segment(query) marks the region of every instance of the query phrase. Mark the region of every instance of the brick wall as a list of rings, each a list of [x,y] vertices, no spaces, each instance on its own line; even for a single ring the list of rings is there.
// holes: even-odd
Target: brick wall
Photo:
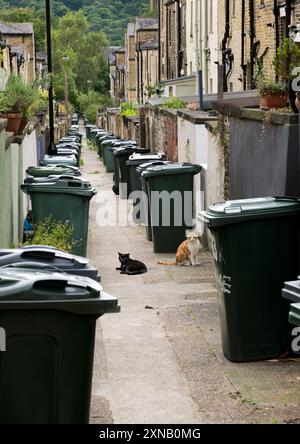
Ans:
[[[276,50],[276,38],[275,27],[274,4],[274,0],[254,0],[254,31],[255,35],[254,40],[258,45],[257,57],[264,55],[263,62],[265,77],[268,80],[274,80],[274,71],[272,63]],[[233,70],[228,79],[228,89],[236,91],[243,90],[243,77],[241,48],[242,44],[242,1],[230,1],[230,37],[227,44],[227,48],[231,48],[234,56]],[[244,64],[247,68],[246,73],[247,90],[251,87],[251,74],[250,65],[251,59],[250,36],[250,0],[245,0],[245,14],[244,39],[245,47]],[[221,49],[222,41],[225,30],[225,0],[219,0],[218,5],[219,48]],[[300,23],[300,0],[296,0],[293,4],[292,24]],[[279,29],[280,39],[284,38],[285,34],[285,17],[279,17]],[[222,51],[219,51],[219,62],[222,63]],[[278,1],[279,6],[282,3]],[[283,6],[286,3],[282,2]]]
[[[164,110],[160,111],[161,115],[161,119],[163,127],[163,149],[168,159],[177,163],[178,159],[178,149],[177,126],[177,111],[168,111]]]

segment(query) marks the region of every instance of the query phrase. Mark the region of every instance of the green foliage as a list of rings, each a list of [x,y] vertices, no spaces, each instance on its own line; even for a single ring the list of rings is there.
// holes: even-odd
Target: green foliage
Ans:
[[[73,226],[68,223],[58,222],[51,216],[50,216],[38,224],[34,224],[34,233],[32,237],[26,242],[22,245],[45,245],[60,249],[61,250],[70,253],[72,252],[74,248],[78,243],[72,239],[73,230]]]
[[[111,45],[123,45],[124,33],[128,22],[132,21],[135,16],[143,15],[149,8],[149,0],[115,0],[111,1],[103,0],[51,0],[51,8],[53,16],[60,17],[64,15],[69,11],[76,11],[81,10],[91,25],[91,30],[96,32],[100,31],[105,33],[108,37]],[[43,14],[45,6],[44,1],[38,0],[3,0],[4,5],[11,7],[26,8],[31,10],[33,15]],[[24,20],[28,22],[33,20]]]
[[[81,94],[87,94],[92,87],[100,93],[106,94],[108,90],[108,81],[105,51],[107,44],[106,36],[101,32],[91,32],[89,23],[82,12],[69,12],[64,16],[59,18],[57,26],[53,31],[53,66],[55,74],[53,78],[53,82],[56,93],[57,100],[63,100],[64,96],[64,74],[68,77],[69,97],[70,102],[78,109]]]
[[[121,105],[121,116],[123,117],[127,117],[139,115],[136,107],[133,103],[129,102],[123,102]]]
[[[43,50],[45,46],[45,35],[46,31],[45,18],[45,13],[43,9],[37,11],[29,7],[30,2],[26,1],[27,2],[18,2],[12,3],[17,7],[9,8],[1,8],[0,13],[0,21],[8,24],[11,23],[25,23],[29,22],[33,24],[35,35],[37,50]]]
[[[158,83],[154,85],[148,85],[144,88],[147,90],[148,96],[150,98],[154,96],[155,95],[159,97],[162,95],[163,91],[163,85],[159,83]]]
[[[85,113],[86,117],[90,123],[95,124],[96,120],[96,116],[98,109],[99,105],[95,104],[97,103],[92,103],[86,108]]]
[[[167,99],[161,107],[163,109],[178,109],[183,108],[186,106],[186,102],[176,97],[171,97]]]
[[[273,61],[273,65],[276,73],[281,80],[284,81],[292,80],[295,76],[293,73],[294,68],[300,67],[300,49],[298,45],[294,43],[289,39],[285,38],[279,48],[277,48],[276,54]]]
[[[279,83],[271,82],[261,82],[259,85],[259,92],[261,96],[272,94],[283,96],[287,96],[288,92],[287,86]]]
[[[0,93],[0,112],[3,113],[21,113],[24,118],[28,118],[30,115],[30,108],[33,104],[39,98],[37,89],[33,85],[29,84],[25,84],[21,78],[17,76],[12,75],[9,79],[7,83],[5,91]]]

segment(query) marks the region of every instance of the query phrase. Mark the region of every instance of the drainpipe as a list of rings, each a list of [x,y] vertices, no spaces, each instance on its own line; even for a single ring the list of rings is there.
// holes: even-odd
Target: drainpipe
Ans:
[[[274,9],[273,11],[275,19],[275,32],[276,44],[276,48],[280,47],[279,46],[279,9],[277,0],[274,0]]]
[[[57,154],[57,151],[54,140],[54,122],[53,99],[53,92],[52,69],[52,56],[51,33],[51,19],[50,0],[46,0],[45,6],[46,8],[46,19],[47,41],[47,45],[48,67],[48,72],[50,76],[49,89],[49,133],[50,137],[48,149],[48,154],[55,155]]]
[[[285,8],[286,16],[286,38],[289,38],[289,27],[291,24],[292,4],[291,6],[292,0],[286,0]]]
[[[204,0],[204,43],[205,47],[204,50],[205,51],[204,56],[205,70],[204,68],[205,76],[205,92],[208,93],[208,76],[209,78],[208,71],[208,65],[207,54],[208,34],[208,0]]]
[[[245,59],[245,0],[242,0],[242,14],[241,21],[242,19],[241,26],[241,66],[243,73],[243,89],[246,90],[246,69],[244,61]]]
[[[144,101],[143,95],[144,97],[143,90],[143,84],[144,86],[143,77],[143,54],[140,48],[140,44],[139,43],[140,59],[140,77],[141,81],[140,84],[141,91],[140,95],[142,105]]]
[[[161,56],[161,4],[161,0],[157,0],[157,4],[158,20],[158,72],[157,70],[158,76],[158,83],[161,83],[161,65],[162,61]]]
[[[197,50],[198,78],[198,83],[199,103],[199,107],[200,111],[204,111],[204,107],[203,86],[203,81],[202,58],[203,47],[202,43],[202,0],[196,1],[197,8],[196,23],[198,34],[199,35],[196,35],[197,46],[198,52]],[[199,23],[199,27],[198,29],[198,25]],[[199,42],[199,47],[198,45]]]
[[[181,52],[181,5],[180,0],[175,0],[177,5],[176,9],[177,27],[177,49],[176,53],[177,61],[177,73],[176,78],[181,77],[181,68],[180,64]]]
[[[228,91],[227,77],[226,68],[226,52],[228,40],[230,36],[230,2],[229,0],[225,0],[225,31],[224,36],[222,42],[222,63],[224,67],[224,92]]]
[[[250,0],[249,5],[250,25],[250,79],[251,89],[255,88],[254,81],[254,56],[253,52],[255,36],[255,13],[254,0]]]
[[[136,53],[137,61],[136,65],[137,73],[136,77],[137,91],[137,99],[139,103],[140,95],[140,85],[139,78],[140,74],[139,69],[139,47],[140,43],[138,42],[136,46]]]

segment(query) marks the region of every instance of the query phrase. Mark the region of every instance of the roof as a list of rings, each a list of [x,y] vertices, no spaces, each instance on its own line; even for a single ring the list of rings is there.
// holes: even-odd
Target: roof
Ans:
[[[125,53],[125,47],[120,47],[113,52],[115,53]]]
[[[127,29],[127,33],[128,37],[134,36],[135,34],[135,23],[128,23]]]
[[[23,46],[21,45],[11,45],[10,48],[11,48],[11,52],[14,53],[19,54],[17,55],[22,55],[24,58],[25,54],[25,48],[23,44]]]
[[[41,60],[45,62],[46,64],[47,62],[47,58],[48,60],[47,54],[46,52],[38,51],[36,54],[36,58],[37,60]]]
[[[158,38],[154,38],[140,45],[140,50],[154,49],[158,49]]]
[[[154,29],[158,29],[158,19],[156,18],[151,18],[137,17],[136,20],[136,28],[137,32],[139,30]]]
[[[2,22],[0,22],[0,32],[4,35],[33,35],[34,33],[33,28],[33,24],[31,23],[14,23],[6,24]]]

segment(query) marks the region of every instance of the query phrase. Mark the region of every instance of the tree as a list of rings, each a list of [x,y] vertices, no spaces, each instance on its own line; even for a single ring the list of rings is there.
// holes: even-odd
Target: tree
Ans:
[[[70,99],[75,105],[77,93],[86,93],[92,88],[96,89],[102,94],[107,93],[107,69],[104,54],[104,49],[107,45],[106,36],[101,32],[91,32],[88,21],[81,11],[77,12],[69,12],[64,16],[59,18],[57,26],[53,30],[53,67],[55,75],[53,79],[54,87],[58,98],[62,98],[64,71],[67,73],[69,83],[70,95]]]

